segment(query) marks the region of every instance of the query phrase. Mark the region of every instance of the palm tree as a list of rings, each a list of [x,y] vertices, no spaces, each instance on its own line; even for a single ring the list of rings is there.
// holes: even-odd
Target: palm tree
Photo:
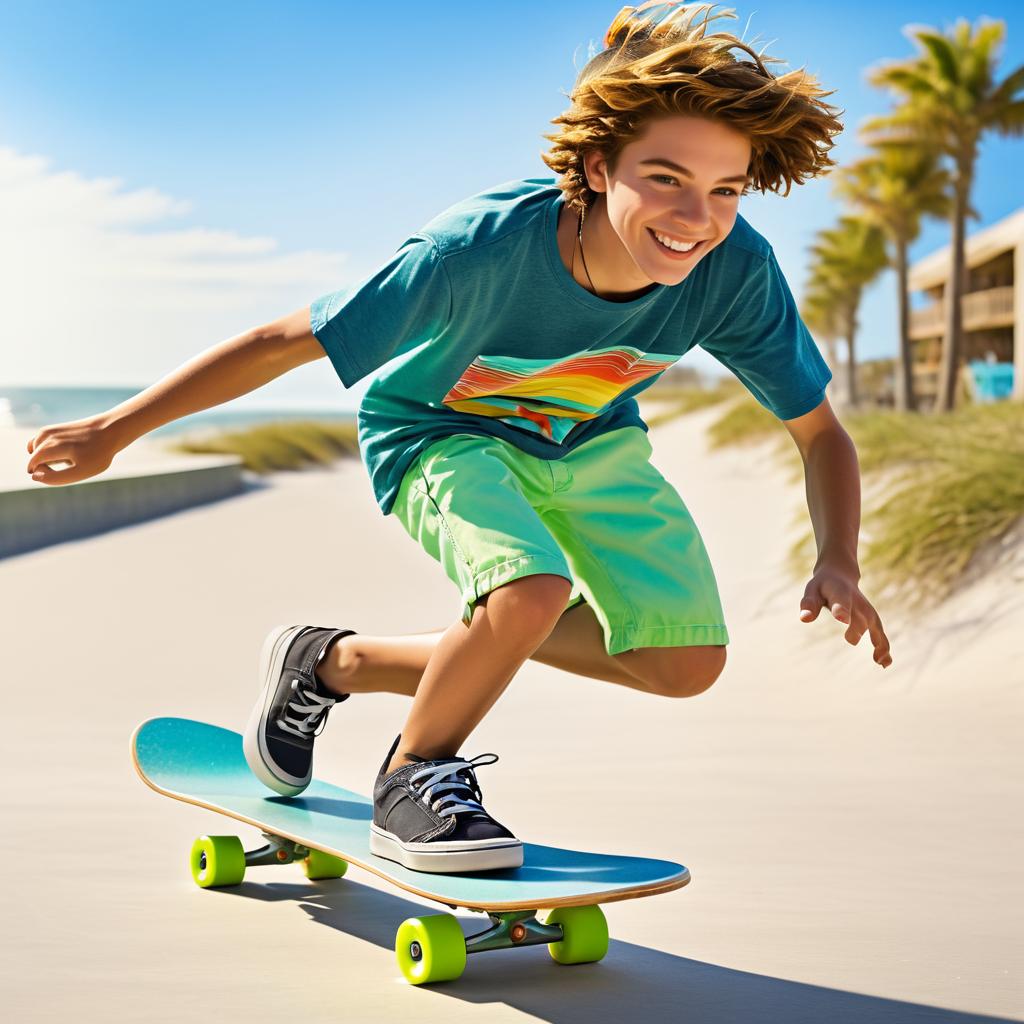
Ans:
[[[813,258],[807,291],[811,299],[810,308],[813,320],[817,310],[827,306],[831,307],[832,313],[821,312],[819,321],[845,338],[847,345],[847,374],[848,402],[854,407],[858,401],[856,381],[855,344],[858,325],[857,315],[864,287],[888,265],[883,234],[876,224],[863,217],[843,216],[835,227],[818,231],[816,242],[809,248]]]
[[[948,216],[951,204],[949,195],[950,175],[940,164],[937,151],[920,146],[895,146],[882,143],[876,144],[876,151],[837,172],[835,191],[858,208],[884,232],[892,244],[897,277],[899,318],[899,351],[896,396],[897,408],[913,412],[917,405],[913,387],[911,348],[909,334],[908,247],[920,234],[922,216]]]
[[[866,127],[869,132],[884,132],[891,138],[937,146],[953,165],[952,246],[951,274],[946,291],[946,319],[940,383],[937,408],[949,412],[955,405],[956,380],[962,349],[962,299],[965,289],[965,230],[980,140],[990,130],[1002,135],[1020,135],[1024,130],[1024,64],[997,83],[994,75],[1006,32],[1005,22],[981,19],[974,28],[963,18],[944,34],[930,27],[908,26],[904,32],[917,44],[919,52],[913,58],[881,64],[868,74],[871,84],[888,89],[904,101],[892,114],[872,119]]]
[[[817,340],[824,342],[826,350],[826,361],[833,370],[838,364],[836,341],[842,336],[842,326],[840,322],[839,311],[840,306],[839,297],[822,281],[812,278],[804,292],[800,306],[801,318]]]

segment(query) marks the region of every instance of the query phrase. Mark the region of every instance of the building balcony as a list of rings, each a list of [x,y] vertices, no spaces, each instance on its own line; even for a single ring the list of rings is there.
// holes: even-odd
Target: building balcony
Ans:
[[[963,298],[963,312],[964,330],[969,331],[1011,326],[1014,322],[1014,288],[1010,286],[967,293]],[[910,339],[915,340],[942,336],[944,332],[945,314],[944,302],[936,302],[924,308],[910,311]]]

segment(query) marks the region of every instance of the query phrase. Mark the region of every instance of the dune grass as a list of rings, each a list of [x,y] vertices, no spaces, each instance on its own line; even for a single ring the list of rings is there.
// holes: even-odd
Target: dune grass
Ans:
[[[935,606],[969,578],[1001,565],[1017,528],[1024,526],[1024,403],[1008,401],[988,404],[967,404],[948,415],[916,415],[878,409],[844,413],[841,418],[857,449],[863,481],[860,558],[862,571],[872,592],[883,591],[916,609]],[[776,442],[768,453],[787,463],[793,482],[802,481],[802,465],[782,423],[745,392],[731,392],[703,402],[698,398],[675,406],[658,416],[658,423],[727,399],[728,405],[707,429],[711,449]],[[815,560],[816,545],[805,507],[796,516],[803,532],[787,553],[787,567],[795,578],[806,578]]]
[[[788,439],[788,435],[778,418],[746,394],[734,399],[717,419],[708,428],[709,447],[714,450],[729,446],[757,444],[772,439]]]
[[[856,445],[863,483],[860,563],[871,590],[887,594],[916,610],[934,607],[976,574],[996,568],[1011,552],[1003,548],[1015,527],[1024,521],[1024,405],[1012,401],[994,404],[968,406],[943,416],[925,416],[886,411],[868,411],[844,414],[842,422]],[[807,575],[817,550],[804,508],[798,517],[805,530],[788,552],[787,565],[795,576]]]
[[[1024,516],[1024,405],[1016,401],[966,407],[946,416],[924,417],[885,413],[851,416],[848,424],[865,474],[885,473],[893,478],[865,511],[863,524],[867,541],[862,560],[880,586],[890,587],[915,607],[929,606],[949,596],[973,568],[993,568],[1003,560],[1002,543]]]
[[[261,475],[277,471],[294,471],[313,465],[325,465],[345,457],[358,456],[357,426],[352,422],[334,423],[329,421],[300,420],[272,422],[236,431],[212,432],[204,436],[187,437],[168,445],[169,450],[203,454],[231,454],[241,458],[245,469]]]
[[[742,386],[733,376],[716,381],[712,387],[665,383],[659,380],[641,395],[641,401],[655,402],[664,408],[646,418],[647,426],[656,426],[680,416],[728,401],[742,394]]]

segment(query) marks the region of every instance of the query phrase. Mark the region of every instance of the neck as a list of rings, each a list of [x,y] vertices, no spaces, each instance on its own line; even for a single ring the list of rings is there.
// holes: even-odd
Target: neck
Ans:
[[[579,237],[579,214],[568,209],[564,204],[560,206],[557,232],[563,264],[579,285],[599,297],[612,302],[630,301],[650,291],[656,285],[641,274],[608,220],[604,195],[600,194],[584,216],[582,228],[582,246]]]

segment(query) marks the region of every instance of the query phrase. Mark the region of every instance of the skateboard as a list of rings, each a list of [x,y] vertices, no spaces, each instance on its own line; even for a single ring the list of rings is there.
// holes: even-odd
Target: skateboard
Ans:
[[[487,914],[491,925],[477,934],[465,936],[458,918],[448,913],[409,918],[398,927],[395,949],[401,974],[414,985],[454,980],[464,972],[467,954],[546,943],[552,958],[561,965],[601,961],[608,949],[608,928],[600,904],[669,892],[690,882],[688,868],[675,862],[647,858],[600,854],[525,843],[522,867],[454,874],[417,871],[369,852],[369,829],[374,807],[369,798],[314,778],[300,796],[286,797],[271,792],[253,775],[244,758],[240,733],[186,718],[159,717],[139,724],[131,739],[132,762],[143,781],[161,794],[223,814],[260,829],[266,844],[248,852],[235,835],[205,835],[196,839],[189,854],[192,878],[202,888],[238,885],[249,866],[299,862],[309,880],[338,879],[354,864],[411,893],[448,906]]]

